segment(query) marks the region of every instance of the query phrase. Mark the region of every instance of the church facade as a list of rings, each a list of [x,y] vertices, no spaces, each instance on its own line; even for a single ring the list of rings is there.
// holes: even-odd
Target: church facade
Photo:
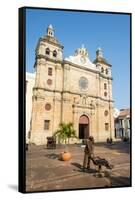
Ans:
[[[60,123],[65,122],[65,123],[72,122],[78,139],[70,140],[74,143],[93,135],[96,141],[106,141],[107,138],[114,138],[114,125],[113,110],[112,87],[112,78],[111,71],[112,67],[103,56],[102,48],[98,48],[96,52],[96,59],[92,62],[90,61],[87,49],[83,46],[75,51],[74,55],[67,58],[63,59],[63,47],[55,36],[55,32],[51,24],[47,29],[47,34],[39,39],[36,49],[35,69],[36,73],[35,84],[33,89],[31,122],[30,133],[30,142],[38,145],[46,143],[48,136],[52,136],[58,128]]]

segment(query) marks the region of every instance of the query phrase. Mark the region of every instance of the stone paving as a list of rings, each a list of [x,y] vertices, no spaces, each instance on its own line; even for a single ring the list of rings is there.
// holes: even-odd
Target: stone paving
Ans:
[[[83,172],[81,167],[83,162],[84,151],[84,147],[80,145],[66,145],[66,147],[63,145],[57,146],[57,149],[47,149],[46,146],[36,146],[32,145],[26,153],[26,189],[28,192],[37,191],[66,190],[64,189],[77,189],[96,188],[129,186],[131,185],[130,174],[130,143],[118,142],[112,145],[104,144],[95,144],[95,156],[99,156],[102,158],[106,158],[110,163],[114,165],[114,167],[111,171],[103,167],[103,169],[105,176],[103,177],[97,177],[97,166],[91,165],[91,169]],[[68,150],[72,155],[71,161],[61,161],[58,159],[60,152],[66,151],[64,150]]]

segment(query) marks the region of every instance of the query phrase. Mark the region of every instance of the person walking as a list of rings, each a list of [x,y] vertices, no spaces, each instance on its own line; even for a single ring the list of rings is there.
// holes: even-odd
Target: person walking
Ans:
[[[86,145],[84,151],[84,155],[83,166],[83,170],[87,169],[85,168],[90,169],[90,162],[92,158],[93,160],[94,156],[94,140],[93,136],[90,136],[89,139],[86,140]]]

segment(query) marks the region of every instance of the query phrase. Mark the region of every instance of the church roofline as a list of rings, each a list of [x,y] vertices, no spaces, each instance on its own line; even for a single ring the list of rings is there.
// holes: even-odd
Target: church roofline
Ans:
[[[100,57],[102,58],[96,58],[93,62],[94,64],[98,63],[102,63],[107,65],[111,67],[112,65],[108,63],[108,61],[104,58]]]
[[[45,37],[41,37],[40,40],[41,41],[46,42],[55,46],[59,47],[63,49],[65,47],[59,43],[59,42],[55,37],[53,38],[49,36],[43,36]],[[51,40],[52,40],[52,41],[51,42]]]
[[[90,68],[88,68],[78,65],[66,60],[59,60],[55,59],[55,60],[44,55],[38,54],[40,55],[36,55],[36,60],[39,59],[41,59],[42,58],[52,62],[62,64],[64,68],[64,64],[69,64],[74,67],[77,68],[79,68],[83,70],[92,72],[96,74],[99,74],[99,76],[109,80],[113,80],[113,78],[112,77],[108,77],[107,75],[107,77],[100,73],[100,71],[97,71]],[[36,67],[36,63],[35,61],[34,68]]]
[[[79,65],[67,60],[63,60],[64,65],[65,64],[69,64],[73,66],[74,67],[78,68],[89,71],[93,72],[98,74],[99,72],[99,71],[89,68]]]
[[[112,77],[108,77],[107,75],[107,77],[100,73],[101,72],[90,68],[83,67],[85,66],[78,65],[66,60],[63,60],[63,64],[69,64],[73,66],[74,67],[78,68],[89,71],[95,73],[100,75],[98,76],[104,77],[102,78],[113,80],[113,78]]]

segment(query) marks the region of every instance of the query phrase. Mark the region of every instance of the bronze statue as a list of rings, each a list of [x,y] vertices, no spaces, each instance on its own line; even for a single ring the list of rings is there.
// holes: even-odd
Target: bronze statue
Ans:
[[[84,151],[84,157],[83,166],[83,170],[87,169],[85,168],[90,169],[90,162],[94,157],[94,139],[91,135],[89,138],[89,139],[86,140],[86,145]]]
[[[108,169],[112,169],[113,167],[114,166],[110,164],[105,158],[102,158],[98,156],[96,157],[94,159],[94,157],[90,159],[93,161],[93,164],[98,166],[98,172],[100,173],[102,169],[102,166],[104,166]]]

